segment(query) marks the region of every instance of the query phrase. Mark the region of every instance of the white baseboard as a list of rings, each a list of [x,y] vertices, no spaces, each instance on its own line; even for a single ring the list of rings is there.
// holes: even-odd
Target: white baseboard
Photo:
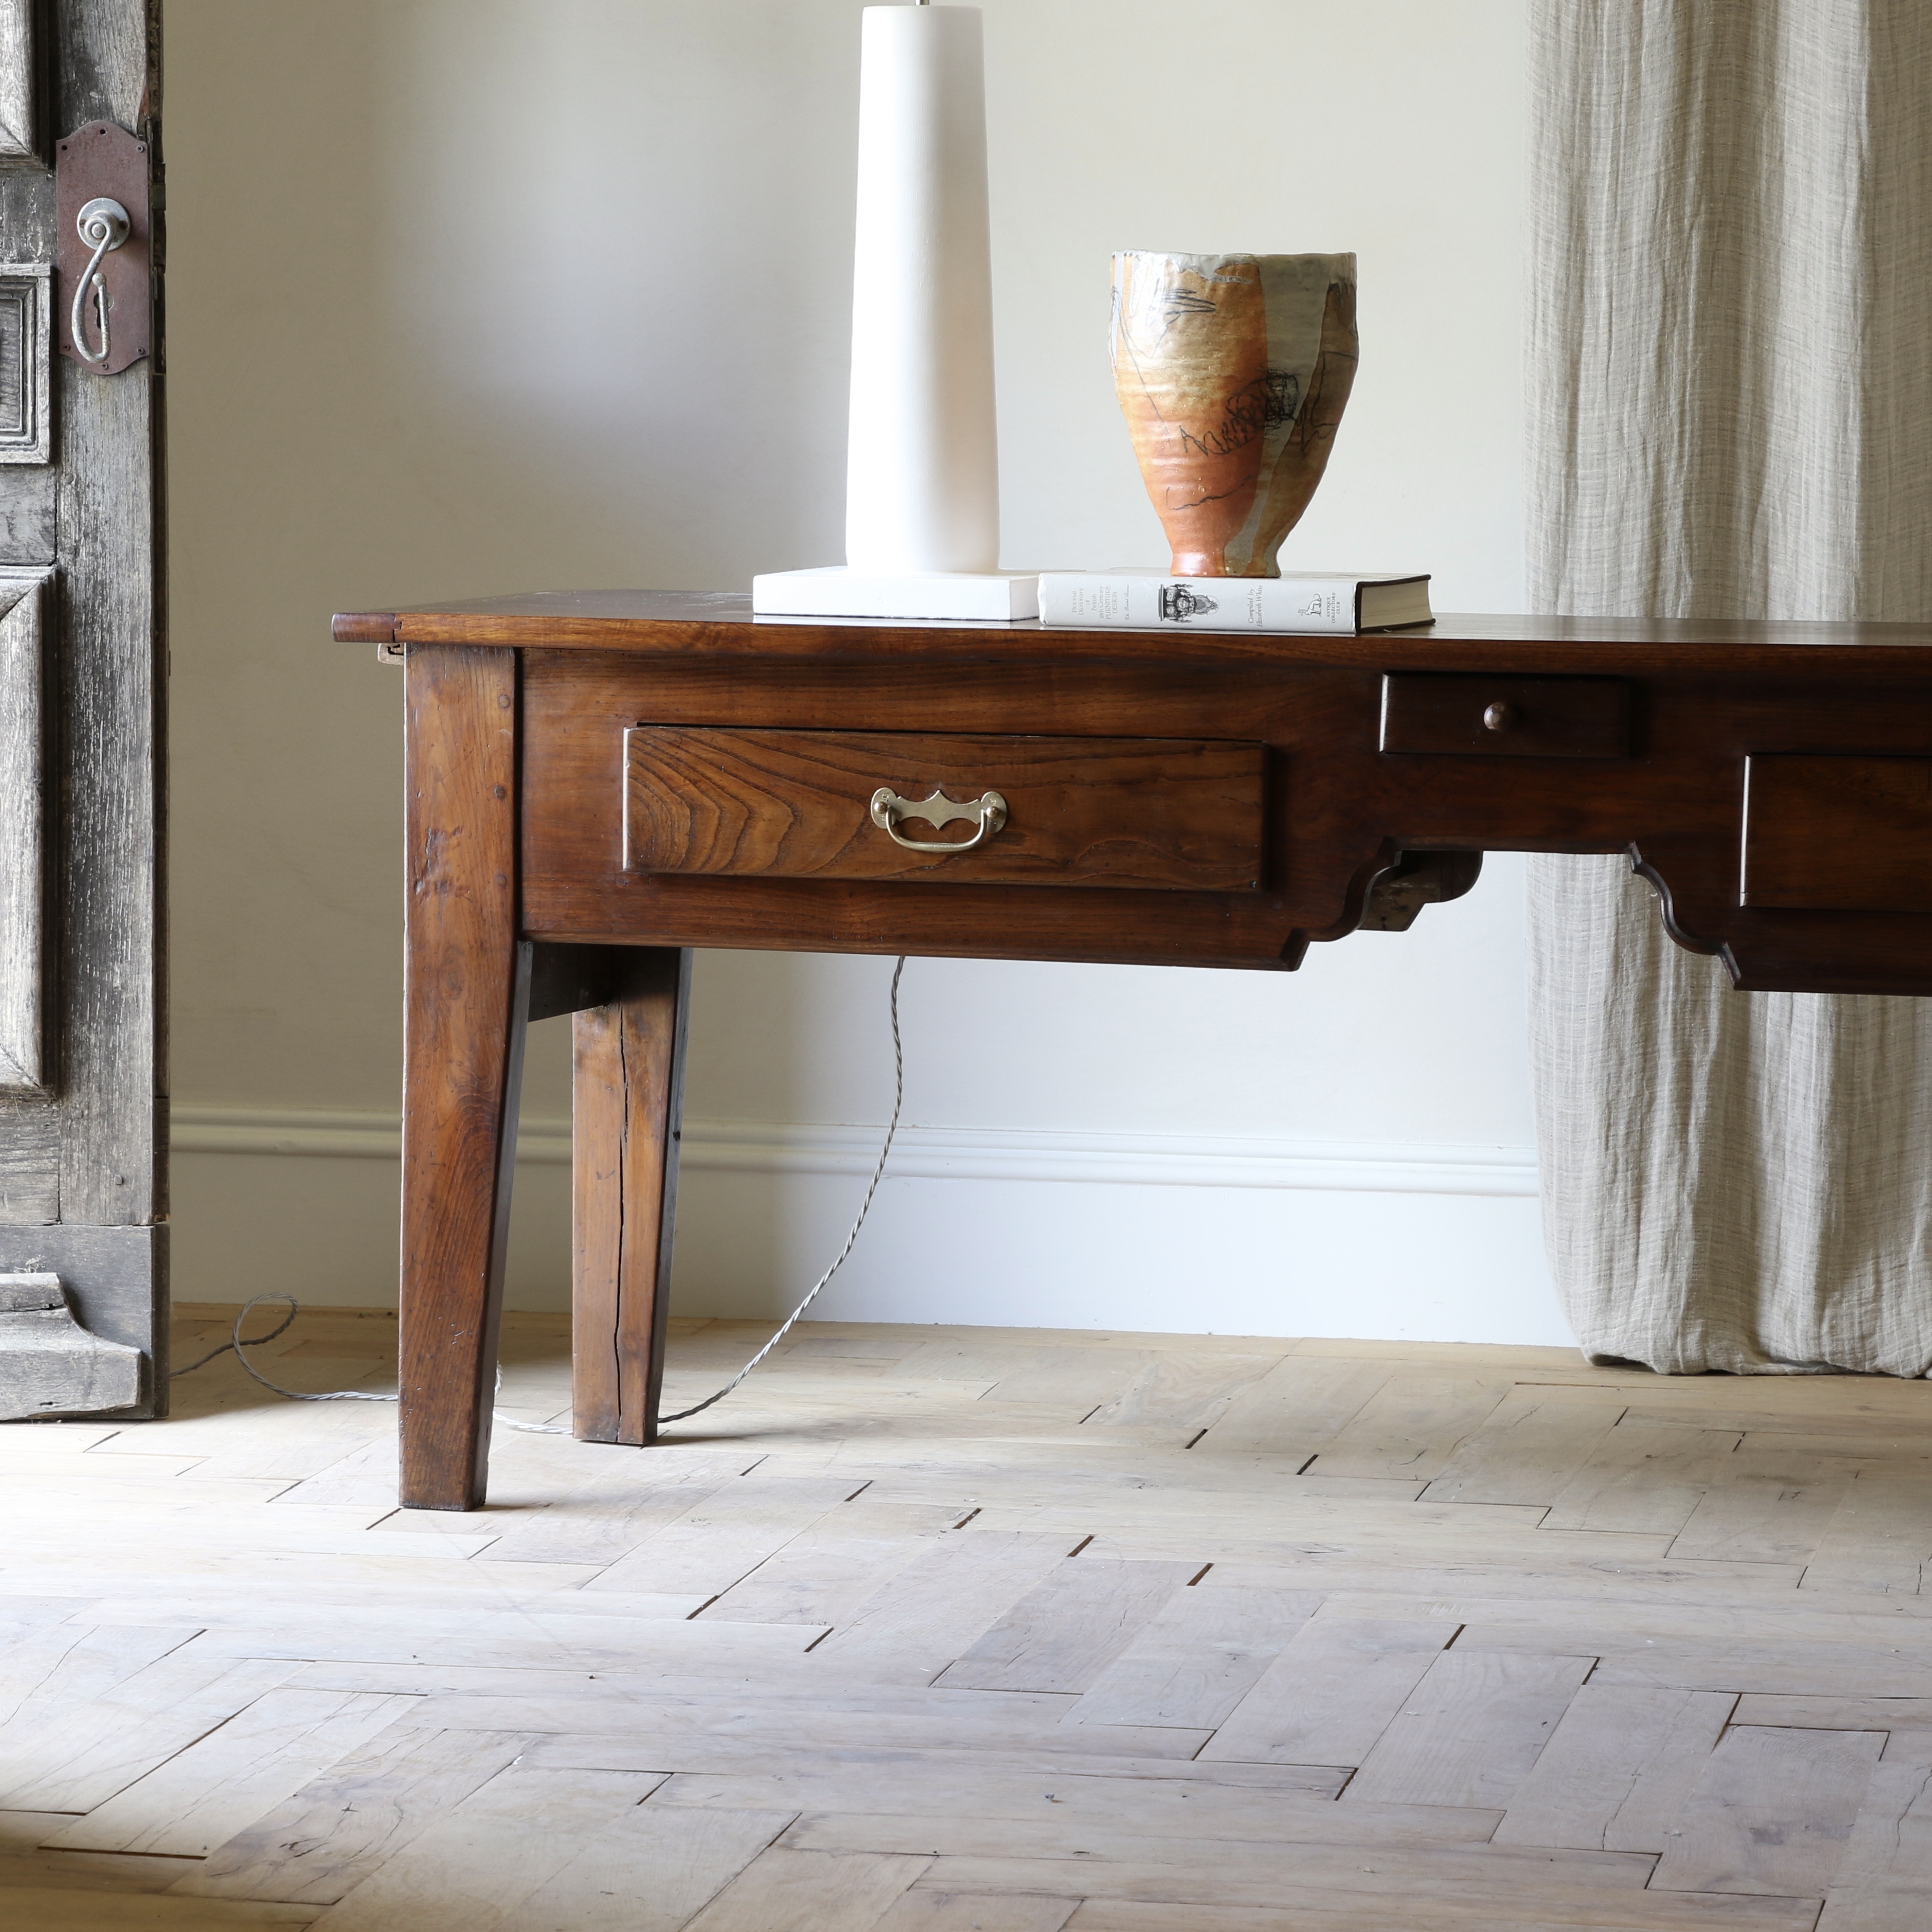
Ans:
[[[902,1130],[862,1240],[817,1308],[826,1319],[1538,1343],[1568,1342],[1542,1257],[1533,1156],[1524,1148],[1304,1142],[1232,1137],[918,1127]],[[193,1106],[174,1108],[176,1292],[188,1300],[232,1300],[273,1286],[316,1302],[394,1305],[399,1123],[394,1114]],[[748,1316],[782,1316],[839,1246],[878,1154],[879,1128],[690,1120],[685,1126],[674,1296],[679,1312]],[[509,1305],[527,1309],[568,1306],[569,1124],[550,1118],[524,1123],[509,1267]]]
[[[897,1136],[888,1172],[896,1179],[1078,1183],[1134,1186],[1307,1189],[1332,1191],[1534,1197],[1537,1178],[1533,1150],[1504,1147],[1290,1141],[1240,1137],[904,1126]],[[172,1110],[172,1145],[178,1152],[397,1160],[400,1155],[400,1120],[388,1114],[177,1105]],[[868,1174],[878,1154],[881,1127],[690,1119],[684,1124],[680,1162],[688,1170],[778,1174]],[[572,1150],[569,1121],[551,1118],[522,1123],[518,1159],[531,1165],[568,1165]]]

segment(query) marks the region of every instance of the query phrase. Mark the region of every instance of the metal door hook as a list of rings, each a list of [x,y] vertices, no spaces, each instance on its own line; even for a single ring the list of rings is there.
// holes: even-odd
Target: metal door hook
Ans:
[[[79,212],[75,226],[82,243],[92,249],[92,255],[76,284],[69,320],[74,351],[83,361],[94,366],[106,363],[110,357],[110,304],[104,279],[98,272],[106,254],[122,247],[130,232],[130,220],[126,208],[118,200],[99,196],[86,202]],[[98,353],[87,346],[83,322],[84,303],[90,288],[94,292],[100,346]]]

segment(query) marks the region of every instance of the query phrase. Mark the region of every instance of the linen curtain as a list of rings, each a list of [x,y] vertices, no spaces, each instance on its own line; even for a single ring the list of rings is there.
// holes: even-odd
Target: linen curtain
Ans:
[[[1564,614],[1920,620],[1932,617],[1932,4],[1927,0],[1531,0],[1529,420],[1531,608]],[[1530,863],[1531,1012],[1546,1237],[1560,1294],[1587,1355],[1676,1372],[1845,1369],[1919,1376],[1932,1365],[1932,1000],[1732,992],[1718,962],[1681,951],[1664,934],[1652,890],[1621,858],[1538,858]]]

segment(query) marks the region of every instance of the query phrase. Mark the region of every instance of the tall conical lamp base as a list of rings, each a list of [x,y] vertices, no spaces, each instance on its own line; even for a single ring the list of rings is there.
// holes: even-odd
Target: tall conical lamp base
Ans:
[[[1007,621],[1037,615],[1037,574],[1000,572],[982,19],[974,6],[869,6],[863,11],[844,567],[773,573],[754,578],[754,614]]]

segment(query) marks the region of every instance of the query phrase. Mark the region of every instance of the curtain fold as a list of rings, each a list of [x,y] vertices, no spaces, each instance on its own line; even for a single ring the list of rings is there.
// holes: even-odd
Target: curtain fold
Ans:
[[[1564,614],[1924,620],[1932,616],[1932,7],[1924,0],[1532,0],[1528,378],[1531,608]],[[1621,860],[1540,857],[1530,863],[1531,1013],[1546,1236],[1559,1292],[1586,1354],[1676,1372],[1847,1369],[1918,1376],[1932,1367],[1932,1000],[1732,992],[1718,962],[1680,951],[1663,934],[1652,890]]]

